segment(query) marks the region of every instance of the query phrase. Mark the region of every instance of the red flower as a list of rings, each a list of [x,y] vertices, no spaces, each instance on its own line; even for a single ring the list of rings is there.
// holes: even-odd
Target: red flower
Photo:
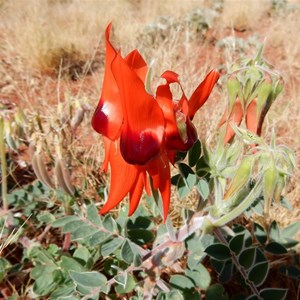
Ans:
[[[132,51],[124,58],[114,49],[109,40],[111,24],[106,28],[106,60],[102,94],[92,120],[92,127],[103,136],[105,149],[105,159],[101,170],[107,171],[109,164],[111,169],[111,179],[110,192],[106,203],[100,211],[101,214],[107,212],[120,203],[129,192],[130,200],[129,215],[133,213],[137,207],[144,187],[147,193],[151,193],[150,184],[148,175],[150,176],[153,188],[160,191],[162,197],[164,210],[164,217],[166,219],[169,207],[171,182],[169,162],[173,163],[176,151],[188,151],[197,139],[197,133],[191,121],[197,111],[205,102],[219,77],[219,73],[215,70],[211,71],[195,91],[189,101],[183,92],[182,99],[174,101],[170,88],[170,83],[177,83],[181,86],[176,73],[167,70],[162,76],[167,82],[157,88],[156,99],[145,91],[145,79],[147,71],[147,65],[137,50]]]

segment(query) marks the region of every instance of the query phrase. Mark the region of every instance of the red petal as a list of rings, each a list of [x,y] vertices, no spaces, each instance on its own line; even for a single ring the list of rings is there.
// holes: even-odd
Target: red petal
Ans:
[[[143,165],[158,156],[159,156],[164,136],[164,118],[163,113],[154,98],[145,91],[144,83],[130,67],[126,63],[119,53],[112,64],[112,70],[119,88],[123,107],[124,117],[124,122],[121,135],[120,144],[121,153],[126,161],[131,164]]]
[[[109,160],[110,154],[110,149],[112,141],[107,138],[104,136],[102,136],[104,145],[104,160],[101,167],[100,171],[102,171],[107,172]]]
[[[136,181],[134,185],[130,191],[130,201],[129,212],[129,216],[131,216],[135,211],[140,201],[144,185],[144,173],[146,172],[140,172]]]
[[[131,69],[135,71],[135,72],[144,83],[147,73],[148,69],[147,65],[145,61],[139,52],[135,49],[126,56],[125,59],[126,62]]]
[[[248,105],[246,113],[246,125],[249,130],[254,133],[257,134],[258,127],[257,110],[257,99],[253,99],[249,105]]]
[[[196,130],[193,125],[190,121],[188,115],[188,103],[185,94],[183,93],[181,100],[178,102],[173,101],[170,86],[171,83],[177,83],[181,86],[176,73],[170,71],[166,71],[161,77],[166,78],[167,83],[158,87],[156,94],[157,101],[162,110],[164,114],[166,124],[165,127],[165,132],[166,148],[170,150],[185,151],[189,150],[194,143],[197,139],[197,134]],[[183,115],[186,120],[185,122],[186,130],[186,140],[184,141],[180,135],[176,118],[176,112]]]
[[[109,195],[107,201],[100,211],[101,215],[105,213],[112,209],[119,204],[128,193],[133,190],[134,186],[137,181],[139,174],[137,167],[129,164],[125,162],[120,152],[119,146],[117,142],[111,144],[109,155],[109,159],[111,170],[111,179],[110,190]]]
[[[168,214],[169,208],[171,191],[171,187],[170,168],[168,158],[166,154],[164,154],[159,158],[155,159],[154,161],[150,162],[148,166],[147,165],[147,170],[151,177],[153,182],[153,188],[155,189],[159,189],[162,198],[164,214],[164,222],[166,219]]]
[[[206,101],[208,98],[214,86],[218,80],[220,76],[220,73],[216,70],[211,70],[206,77],[200,84],[196,89],[190,98],[189,103],[189,116],[191,121],[196,113]]]
[[[111,27],[110,23],[107,28],[105,33],[106,41],[106,59],[104,76],[103,83],[102,93],[97,107],[92,119],[92,125],[95,131],[107,137],[112,140],[116,140],[120,135],[120,130],[122,125],[123,119],[123,115],[122,106],[120,102],[119,90],[111,70],[111,64],[116,55],[116,52],[109,40]]]
[[[239,126],[242,120],[244,114],[242,105],[239,99],[237,97],[237,99],[234,104],[234,105],[230,114],[227,122],[226,133],[224,139],[224,143],[226,143],[230,142],[233,137],[234,137],[235,133],[231,125],[230,124],[231,122],[237,124],[235,125]]]

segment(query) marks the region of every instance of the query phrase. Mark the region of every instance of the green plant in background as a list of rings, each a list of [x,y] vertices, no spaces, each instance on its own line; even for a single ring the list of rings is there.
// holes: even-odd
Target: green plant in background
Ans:
[[[188,102],[184,94],[178,101],[174,99],[169,87],[169,83],[179,83],[173,72],[167,72],[163,75],[167,82],[151,101],[159,101],[165,122],[164,143],[159,149],[159,155],[152,160],[138,164],[123,163],[117,150],[124,155],[132,145],[121,145],[122,135],[135,133],[130,126],[131,118],[136,120],[147,112],[133,113],[127,102],[120,108],[120,98],[137,93],[137,88],[132,92],[127,85],[131,79],[138,89],[143,89],[142,97],[151,97],[150,75],[145,76],[145,63],[136,50],[124,59],[115,52],[107,37],[107,50],[113,63],[107,66],[105,76],[117,81],[114,89],[104,91],[105,96],[100,103],[95,115],[104,114],[112,107],[120,110],[110,115],[119,130],[115,136],[110,126],[98,128],[111,138],[110,142],[105,141],[106,157],[103,169],[107,169],[108,163],[114,166],[112,172],[119,172],[127,177],[121,179],[125,182],[133,179],[128,190],[116,180],[111,186],[125,195],[116,201],[111,194],[106,196],[106,186],[100,186],[97,196],[107,201],[105,213],[119,203],[129,191],[131,199],[112,214],[99,215],[94,198],[86,194],[85,187],[74,186],[70,171],[81,163],[72,150],[72,144],[88,109],[82,103],[67,101],[64,107],[60,104],[58,118],[49,124],[38,115],[27,116],[24,142],[30,147],[32,167],[39,181],[9,192],[2,189],[3,209],[7,213],[5,218],[1,216],[1,241],[7,239],[6,247],[18,242],[17,248],[22,246],[22,258],[17,262],[5,258],[5,247],[0,248],[3,255],[0,260],[0,282],[9,285],[11,277],[20,274],[28,281],[24,293],[31,298],[70,299],[168,299],[245,299],[249,300],[288,299],[287,287],[274,286],[269,278],[275,271],[296,281],[300,278],[299,262],[295,251],[298,241],[293,238],[300,228],[300,222],[295,222],[284,228],[270,218],[269,211],[273,205],[287,205],[287,201],[282,195],[296,164],[293,152],[285,146],[276,144],[276,136],[274,131],[269,142],[265,141],[262,134],[262,124],[268,110],[282,89],[281,77],[263,60],[261,50],[254,59],[246,60],[234,68],[227,81],[229,105],[220,123],[219,131],[211,144],[200,141],[195,134],[191,121],[196,111],[204,103],[217,79],[217,73],[211,73]],[[184,200],[189,195],[195,195],[197,202],[194,209],[181,208],[181,225],[175,229],[168,214],[167,187],[170,182],[174,185],[180,199]],[[11,138],[17,127],[4,127],[4,119],[0,118],[0,135],[5,136],[5,128],[10,128]],[[177,172],[170,179],[169,160],[173,163]],[[1,139],[1,153],[5,162],[5,139]],[[144,186],[148,194],[139,204],[141,190]],[[145,128],[144,138],[149,129],[142,121],[135,126]],[[15,228],[19,229],[13,241],[9,237]],[[2,163],[2,178],[6,171],[6,165]],[[126,80],[117,72],[129,74]],[[204,102],[200,105],[191,105],[200,99]],[[231,284],[238,287],[232,291],[227,288]],[[32,235],[31,230],[38,230],[40,235]],[[120,168],[125,165],[127,171],[123,174]],[[153,120],[149,119],[145,124],[151,126]],[[117,154],[119,165],[114,165]],[[151,112],[157,111],[151,103]],[[136,146],[141,141],[133,139]],[[120,121],[112,116],[122,117]],[[242,125],[245,120],[246,130]],[[2,180],[2,186],[7,184]]]

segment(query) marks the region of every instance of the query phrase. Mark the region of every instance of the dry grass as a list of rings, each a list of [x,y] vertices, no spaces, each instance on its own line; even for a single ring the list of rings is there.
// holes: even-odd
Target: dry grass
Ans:
[[[247,30],[252,29],[259,28],[261,19],[266,13],[270,11],[271,5],[271,1],[241,1],[225,0],[224,3],[222,18],[224,25],[234,29],[241,32]]]

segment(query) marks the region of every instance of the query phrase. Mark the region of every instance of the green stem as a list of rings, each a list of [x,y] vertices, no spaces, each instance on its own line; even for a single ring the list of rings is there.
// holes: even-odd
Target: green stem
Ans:
[[[238,206],[234,208],[227,214],[212,222],[213,226],[216,227],[221,227],[233,220],[243,213],[260,195],[262,190],[262,179],[260,178],[252,189],[251,191],[245,199]]]
[[[8,210],[7,191],[7,168],[6,159],[5,146],[4,127],[4,121],[3,117],[0,116],[0,145],[1,165],[1,169],[2,183],[1,181],[2,192],[3,210],[6,211]]]

